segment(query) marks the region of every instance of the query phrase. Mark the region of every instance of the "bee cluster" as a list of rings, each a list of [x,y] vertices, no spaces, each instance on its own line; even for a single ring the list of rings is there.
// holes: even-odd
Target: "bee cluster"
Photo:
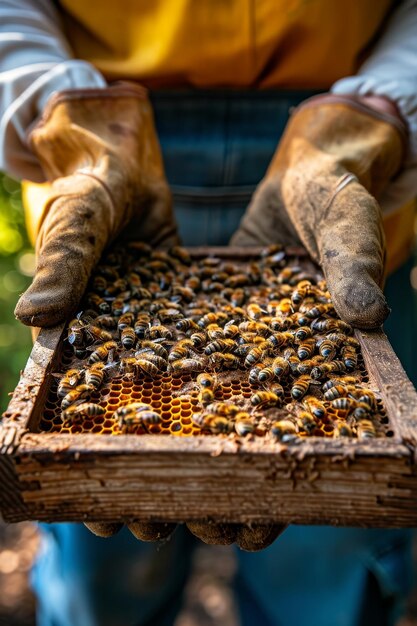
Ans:
[[[273,246],[244,262],[210,256],[196,261],[180,246],[167,251],[153,250],[145,243],[135,242],[109,252],[96,269],[83,303],[83,310],[68,325],[67,342],[73,351],[69,367],[59,375],[57,391],[61,423],[71,426],[106,418],[115,433],[166,432],[163,427],[169,416],[161,410],[161,402],[152,402],[150,395],[131,392],[141,385],[162,391],[166,403],[182,403],[186,410],[182,424],[190,423],[192,428],[179,428],[179,434],[212,433],[267,435],[284,442],[310,435],[371,438],[383,432],[381,421],[383,414],[377,392],[369,387],[361,364],[360,347],[351,327],[337,317],[325,281],[314,271],[306,271],[280,246]],[[116,403],[114,390],[119,390]]]

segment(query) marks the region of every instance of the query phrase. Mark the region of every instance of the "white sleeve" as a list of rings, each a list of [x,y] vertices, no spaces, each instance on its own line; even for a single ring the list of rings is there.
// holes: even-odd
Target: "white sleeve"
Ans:
[[[52,0],[0,0],[0,169],[17,178],[26,178],[40,183],[45,179],[36,158],[26,147],[26,131],[42,111],[45,104],[52,92],[70,88],[105,87],[106,83],[102,75],[88,62],[73,59],[73,54],[62,32],[59,16]]]
[[[407,121],[409,130],[409,148],[403,172],[392,182],[381,200],[382,208],[387,211],[394,210],[417,196],[417,0],[404,0],[393,13],[384,31],[369,56],[356,75],[342,79],[334,84],[331,91],[338,94],[356,94],[361,96],[372,95],[385,96],[396,103],[403,117]]]

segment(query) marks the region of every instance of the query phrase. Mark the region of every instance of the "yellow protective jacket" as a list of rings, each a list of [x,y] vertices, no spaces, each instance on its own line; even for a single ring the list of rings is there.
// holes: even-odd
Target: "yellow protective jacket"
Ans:
[[[350,0],[346,3],[329,0],[60,0],[59,6],[66,35],[77,58],[89,61],[99,69],[108,80],[125,79],[136,80],[151,88],[190,87],[200,88],[273,89],[328,89],[338,79],[354,74],[383,28],[393,4],[390,0]],[[413,202],[384,218],[387,243],[387,269],[391,271],[408,258],[413,236],[414,206]],[[40,206],[40,186],[26,185],[23,193],[27,204]]]

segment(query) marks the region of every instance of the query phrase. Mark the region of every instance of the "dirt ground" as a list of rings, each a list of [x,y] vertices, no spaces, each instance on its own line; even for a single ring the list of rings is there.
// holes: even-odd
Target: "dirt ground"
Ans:
[[[231,550],[227,548],[222,549],[222,555],[220,559],[218,549],[215,553],[208,547],[203,545],[195,552],[193,572],[186,589],[184,606],[174,626],[239,626],[233,596],[230,589],[230,582],[233,576],[235,564]],[[0,523],[0,626],[35,626],[35,599],[30,590],[28,578],[31,565],[35,556],[38,544],[36,526],[29,523],[6,525]],[[410,598],[407,614],[397,626],[417,626],[417,587]],[[417,542],[416,544],[416,561],[417,559]]]

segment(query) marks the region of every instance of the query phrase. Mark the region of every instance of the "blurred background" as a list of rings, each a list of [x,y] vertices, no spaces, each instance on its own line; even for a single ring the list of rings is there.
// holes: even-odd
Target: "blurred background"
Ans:
[[[9,395],[17,383],[20,371],[24,368],[31,346],[30,330],[15,320],[13,312],[18,297],[30,283],[35,263],[34,254],[26,235],[21,199],[20,184],[0,173],[0,408],[2,413],[7,406]],[[195,551],[193,571],[186,588],[184,606],[174,626],[239,626],[231,586],[235,565],[232,549],[220,547],[212,548],[202,545]],[[30,589],[30,571],[39,543],[39,537],[36,525],[29,523],[7,525],[0,522],[0,626],[35,626],[35,599]],[[410,598],[407,614],[398,626],[417,626],[417,590]],[[413,284],[417,289],[417,268],[414,268]]]

